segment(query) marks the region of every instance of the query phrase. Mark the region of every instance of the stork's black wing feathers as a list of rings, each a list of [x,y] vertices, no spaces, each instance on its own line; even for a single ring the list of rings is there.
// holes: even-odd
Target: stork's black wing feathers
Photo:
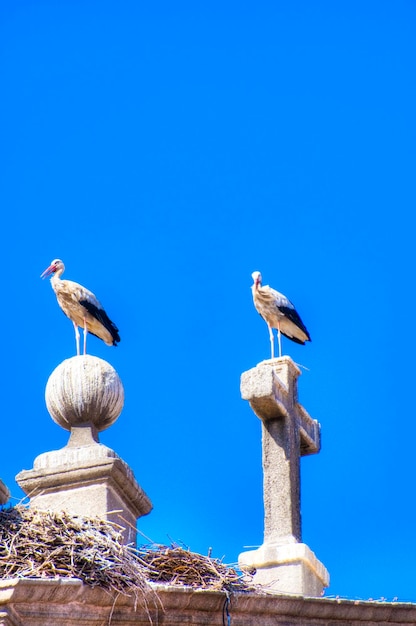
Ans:
[[[287,318],[301,330],[305,333],[309,341],[311,341],[311,339],[308,331],[301,319],[295,308],[286,306],[278,305],[279,311],[284,314],[286,318]],[[295,338],[297,337],[290,336],[289,338],[293,341],[301,344],[305,343],[302,341]],[[281,333],[287,336],[282,330]]]
[[[105,310],[96,306],[88,300],[79,300],[80,304],[96,319],[106,328],[111,335],[113,339],[114,343],[113,345],[117,345],[118,342],[120,342],[120,338],[118,329],[114,323],[110,319],[106,313]]]
[[[293,335],[286,334],[282,329],[280,333],[292,341],[301,345],[305,345],[305,342]]]

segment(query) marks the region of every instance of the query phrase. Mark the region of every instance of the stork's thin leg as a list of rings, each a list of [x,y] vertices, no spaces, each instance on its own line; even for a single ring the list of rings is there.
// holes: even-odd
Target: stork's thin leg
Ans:
[[[275,358],[274,357],[274,337],[272,327],[269,325],[268,324],[269,332],[271,347],[271,359]]]
[[[81,355],[80,354],[80,336],[77,324],[76,325],[74,321],[73,324],[74,327],[76,340],[77,356]]]
[[[86,320],[84,317],[84,337],[83,352],[84,356],[86,354],[86,350],[87,334],[88,333],[87,328]]]
[[[279,353],[279,357],[283,356],[282,355],[281,344],[281,338],[280,325],[278,322],[277,326],[278,334],[278,339]]]

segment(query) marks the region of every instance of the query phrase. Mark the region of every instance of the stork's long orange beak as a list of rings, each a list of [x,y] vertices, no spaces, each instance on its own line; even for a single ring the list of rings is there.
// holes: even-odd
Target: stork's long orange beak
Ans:
[[[50,265],[49,267],[44,270],[40,277],[43,279],[49,276],[54,273],[56,269],[54,265]]]

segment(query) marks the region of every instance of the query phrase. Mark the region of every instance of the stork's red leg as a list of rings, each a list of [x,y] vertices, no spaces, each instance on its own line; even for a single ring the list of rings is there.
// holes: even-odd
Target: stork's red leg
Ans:
[[[76,340],[77,356],[81,355],[80,354],[80,336],[77,324],[76,325],[74,321],[73,324],[74,327]]]

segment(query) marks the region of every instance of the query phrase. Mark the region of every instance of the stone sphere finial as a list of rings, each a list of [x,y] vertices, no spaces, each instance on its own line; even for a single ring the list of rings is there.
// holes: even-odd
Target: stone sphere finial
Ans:
[[[120,379],[114,368],[104,360],[90,355],[74,356],[64,361],[53,371],[46,385],[45,396],[47,408],[53,420],[62,427],[67,430],[85,423],[92,423],[97,431],[102,431],[112,425],[118,418],[122,410],[124,402],[124,390]]]

